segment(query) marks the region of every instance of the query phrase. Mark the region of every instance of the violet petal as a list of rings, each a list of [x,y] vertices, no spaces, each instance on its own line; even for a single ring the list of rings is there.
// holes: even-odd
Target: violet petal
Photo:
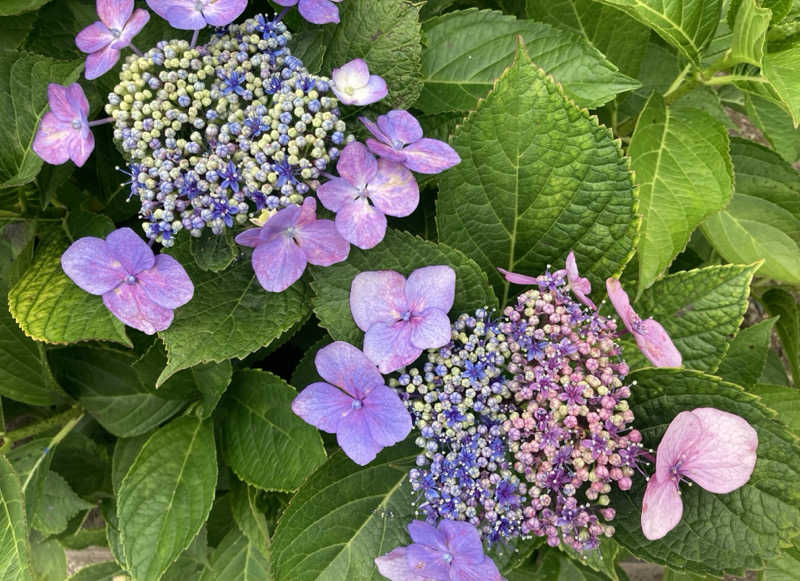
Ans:
[[[350,203],[359,196],[358,190],[347,180],[342,178],[334,178],[322,184],[317,191],[317,195],[324,207],[333,212],[338,212],[345,204]]]
[[[399,163],[403,164],[406,158],[404,152],[396,149],[390,146],[380,142],[375,139],[367,138],[366,143],[371,152],[383,158]]]
[[[115,29],[121,31],[132,14],[134,6],[134,0],[96,0],[96,5],[97,13],[101,21],[110,29]]]
[[[300,13],[303,18],[309,22],[316,24],[338,23],[340,21],[338,9],[335,4],[327,0],[300,0],[298,7]]]
[[[384,214],[370,205],[366,199],[358,199],[347,203],[341,207],[335,218],[336,227],[343,238],[361,249],[371,249],[382,241],[386,233],[387,222]]]
[[[411,337],[412,325],[405,323],[398,323],[390,324],[378,322],[370,326],[364,337],[364,354],[377,365],[380,372],[384,374],[390,373],[407,365],[415,360],[421,355],[423,350],[416,347],[411,343]]]
[[[61,263],[63,271],[79,287],[85,291],[95,295],[101,295],[113,289],[124,281],[128,274],[119,261],[115,259],[108,247],[106,241],[95,237],[84,237],[73,242],[61,256]]]
[[[419,349],[439,348],[447,344],[451,339],[451,324],[449,319],[445,312],[435,307],[431,307],[414,316],[410,323],[412,330],[410,337],[411,344],[415,347]]]
[[[208,3],[203,7],[202,12],[203,16],[208,24],[219,27],[226,26],[235,20],[240,16],[247,6],[247,0],[217,0]]]
[[[333,221],[329,220],[317,220],[296,230],[295,237],[308,262],[320,266],[328,266],[345,260],[349,253],[350,244],[339,234]]]
[[[207,23],[202,13],[190,2],[175,2],[167,12],[166,19],[173,28],[184,30],[199,30],[205,27]]]
[[[113,68],[119,60],[121,54],[119,50],[113,48],[109,45],[99,51],[89,54],[86,59],[85,72],[85,79],[92,80],[98,78]]]
[[[451,568],[449,562],[445,561],[444,556],[447,551],[440,551],[425,544],[413,543],[406,548],[406,556],[409,566],[422,575],[424,579],[448,580],[452,579],[450,572]]]
[[[455,271],[448,265],[435,265],[417,269],[409,275],[405,288],[405,295],[411,311],[420,312],[430,307],[438,308],[446,314],[452,307],[454,302],[456,277]]]
[[[362,409],[354,410],[340,420],[337,430],[337,442],[348,457],[358,464],[364,466],[373,460],[384,447],[371,439],[366,419],[366,412]]]
[[[129,46],[133,38],[140,32],[150,19],[150,13],[143,9],[136,9],[124,28],[120,37],[111,44],[112,48],[121,49]]]
[[[362,143],[354,141],[347,145],[341,152],[337,165],[337,170],[340,176],[345,179],[356,188],[360,190],[373,180],[378,170],[378,164],[376,159]]]
[[[60,120],[51,112],[47,112],[43,118],[34,139],[32,146],[33,151],[46,162],[52,164],[57,165],[62,164],[69,160],[69,144],[74,135],[75,131],[69,124]]]
[[[387,554],[377,557],[374,561],[380,574],[392,581],[425,581],[425,578],[416,574],[408,565],[406,551],[406,547],[398,547]]]
[[[447,538],[442,530],[426,522],[418,520],[414,520],[406,526],[411,538],[414,543],[426,545],[442,552],[448,552]]]
[[[300,277],[305,269],[307,262],[304,254],[294,240],[284,235],[277,235],[271,240],[256,247],[252,255],[252,266],[259,282],[265,290],[272,292],[281,292],[296,282]]]
[[[155,263],[155,258],[151,249],[144,240],[140,237],[130,228],[125,227],[113,231],[106,238],[106,242],[113,257],[117,259],[128,274],[135,274],[153,267]]]
[[[173,311],[157,304],[149,299],[138,284],[129,284],[123,283],[103,295],[103,302],[110,311],[125,324],[150,335],[169,327],[173,319]]]
[[[443,141],[428,138],[424,138],[403,148],[406,167],[416,172],[426,174],[436,174],[444,171],[460,163],[461,158],[452,147]]]
[[[113,42],[115,38],[104,24],[100,22],[94,22],[83,29],[76,35],[75,42],[78,49],[85,53],[92,53],[100,50]]]
[[[360,398],[371,388],[384,384],[383,378],[372,361],[360,350],[354,346],[342,341],[337,341],[324,347],[317,352],[315,359],[315,365],[320,376],[326,381],[345,390],[351,397]]]
[[[48,94],[48,102],[50,110],[54,117],[60,121],[67,123],[71,123],[75,118],[77,113],[77,109],[70,100],[66,86],[59,85],[54,83],[50,83],[47,90]]]
[[[395,271],[383,270],[385,271],[367,271],[357,274],[352,281],[349,298],[351,312],[356,324],[361,330],[366,331],[375,323],[379,322],[390,323],[400,319],[409,308],[404,289],[406,285],[406,280],[401,274]]]
[[[352,411],[352,404],[354,400],[341,390],[327,383],[317,382],[306,387],[296,396],[291,405],[293,412],[309,424],[329,433],[335,433],[342,417]]]
[[[181,264],[171,256],[164,254],[159,254],[155,259],[154,266],[150,269],[140,272],[136,276],[145,293],[154,302],[166,308],[175,309],[189,302],[193,296],[194,288],[191,280]]]
[[[363,407],[367,424],[372,439],[383,446],[390,446],[402,441],[408,436],[412,428],[411,417],[396,391],[384,385],[379,385],[372,389],[363,400]]]
[[[389,138],[386,145],[402,146],[414,143],[423,138],[423,130],[417,119],[406,110],[392,110],[386,114],[378,117],[377,124],[383,134]]]
[[[419,201],[419,187],[412,173],[400,164],[386,159],[379,159],[378,164],[378,171],[374,178],[369,184],[367,190],[368,196],[378,210],[387,215],[398,217],[404,217],[409,215],[417,208]]]

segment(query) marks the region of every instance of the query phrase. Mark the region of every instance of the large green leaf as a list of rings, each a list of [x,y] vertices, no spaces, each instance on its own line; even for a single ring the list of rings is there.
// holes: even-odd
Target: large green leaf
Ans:
[[[323,325],[335,339],[360,344],[361,332],[356,326],[350,312],[349,297],[352,280],[359,272],[375,270],[395,270],[407,276],[416,268],[432,265],[443,264],[451,266],[456,272],[456,285],[455,302],[451,313],[461,313],[485,306],[496,307],[497,301],[485,275],[473,261],[460,252],[441,244],[431,242],[401,231],[390,229],[382,243],[366,252],[353,247],[347,261],[325,268],[312,267],[314,298],[314,310]]]
[[[508,581],[530,581],[534,580],[551,581],[608,581],[608,577],[585,566],[576,560],[570,558],[556,550],[547,548],[537,559],[535,564],[529,563],[511,572],[507,577]]]
[[[736,335],[748,306],[750,283],[757,266],[725,265],[680,272],[665,277],[643,293],[635,303],[635,309],[641,317],[652,317],[662,324],[683,356],[683,364],[686,368],[715,372],[726,352],[731,338]],[[626,350],[625,356],[632,369],[649,365],[636,347],[632,347]]]
[[[786,290],[777,288],[768,290],[761,298],[770,315],[780,317],[776,327],[785,354],[790,364],[794,386],[800,386],[800,307],[794,296]]]
[[[0,21],[0,25],[4,33],[0,39],[0,51],[10,50],[11,51],[18,49],[25,41],[28,35],[31,31],[37,18],[37,14],[33,13],[27,13],[19,16],[9,16],[3,17]]]
[[[120,534],[128,569],[136,580],[144,581],[157,580],[181,552],[189,546],[205,522],[212,506],[217,478],[217,463],[213,427],[210,421],[188,416],[177,419],[154,433],[147,441],[124,478],[119,490],[117,511]]]
[[[455,133],[451,143],[463,159],[461,163],[441,176],[437,215],[440,241],[464,252],[485,269],[503,305],[508,303],[509,283],[495,270],[499,267],[528,274],[542,273],[548,264],[561,265],[569,251],[574,249],[581,271],[598,287],[606,277],[620,272],[630,257],[637,234],[636,197],[626,159],[610,131],[567,99],[560,87],[533,63],[522,48],[514,64],[504,73],[493,90]]]
[[[200,238],[191,237],[190,242],[190,247],[192,255],[198,267],[203,270],[215,272],[219,272],[228,267],[237,255],[238,251],[230,233],[227,230],[220,235],[215,235],[206,228]]]
[[[105,307],[100,296],[91,295],[78,287],[63,273],[60,262],[61,255],[67,248],[67,241],[61,237],[54,237],[37,250],[34,262],[10,290],[8,296],[9,310],[26,335],[38,341],[53,343],[70,343],[87,340],[108,340],[130,345],[122,323]]]
[[[761,68],[765,50],[766,37],[772,14],[769,9],[760,7],[756,0],[742,0],[735,20],[729,58],[730,63],[749,63]]]
[[[784,548],[781,554],[777,557],[769,560],[766,567],[759,577],[759,581],[796,581],[798,571],[800,571],[800,539],[795,539],[793,544],[789,547]]]
[[[422,56],[422,64],[424,88],[417,107],[430,114],[452,111],[465,111],[473,109],[479,100],[489,92],[495,81],[514,60],[518,39],[522,38],[533,61],[563,84],[566,93],[580,105],[587,107],[597,107],[613,99],[616,94],[639,87],[638,82],[618,72],[617,68],[580,35],[531,20],[520,20],[497,11],[472,9],[464,11],[447,13],[425,23],[426,44]]]
[[[48,3],[51,0],[3,0],[3,2],[0,6],[0,16],[6,16],[18,14],[35,10]]]
[[[113,581],[118,578],[123,572],[117,563],[110,561],[99,563],[94,563],[84,567],[74,574],[69,577],[67,581]]]
[[[747,116],[762,132],[773,148],[786,162],[793,163],[800,159],[800,129],[792,127],[791,118],[785,110],[768,99],[752,94],[745,94],[745,103]]]
[[[777,412],[777,418],[782,422],[796,435],[800,436],[800,390],[786,386],[765,384],[761,383],[748,388],[748,392],[758,395],[763,403],[772,409]]]
[[[722,0],[598,0],[602,3],[619,8],[635,19],[656,31],[661,37],[679,50],[683,55],[696,64],[700,64],[702,50],[712,38],[720,20]]]
[[[409,442],[386,449],[366,467],[356,465],[340,451],[332,454],[328,460],[298,491],[285,511],[273,536],[273,569],[276,581],[340,581],[344,579],[357,579],[361,581],[376,581],[383,579],[374,566],[374,558],[409,542],[405,527],[414,517],[411,489],[406,476],[418,449]]]
[[[800,59],[800,44],[795,44],[776,52],[770,52],[764,58],[762,73],[769,81],[772,87],[779,98],[782,105],[791,116],[795,127],[800,126],[800,69],[796,66]]]
[[[754,396],[745,392],[739,387],[709,375],[689,370],[649,369],[631,375],[637,383],[629,401],[636,416],[635,426],[642,432],[644,445],[656,447],[667,426],[678,413],[700,407],[712,407],[738,415],[750,423],[758,433],[758,458],[753,474],[746,485],[728,494],[712,494],[697,486],[682,486],[683,515],[680,523],[662,539],[655,541],[646,540],[640,529],[641,497],[646,481],[639,477],[629,493],[613,495],[612,504],[617,510],[615,539],[636,556],[652,562],[667,564],[672,568],[719,575],[725,572],[742,575],[744,570],[762,568],[765,559],[777,554],[779,544],[800,532],[800,441],[773,418],[775,414]]]
[[[758,382],[763,372],[770,346],[772,331],[777,318],[771,318],[741,330],[731,342],[728,350],[715,374],[728,381],[749,388]]]
[[[41,495],[38,499],[35,510],[31,516],[31,527],[46,535],[58,534],[65,530],[70,519],[83,510],[91,509],[95,506],[79,498],[62,476],[51,470],[47,472]]]
[[[800,174],[775,153],[756,143],[735,138],[730,145],[735,171],[735,193],[730,204],[723,210],[713,215],[702,224],[703,232],[714,247],[729,262],[752,262],[763,259],[764,263],[759,271],[760,275],[792,283],[800,283]]]
[[[239,529],[245,536],[250,544],[262,554],[265,559],[270,560],[270,546],[271,545],[269,528],[264,514],[258,506],[258,500],[259,490],[240,482],[236,481],[227,497],[230,501],[232,515]]]
[[[270,373],[257,370],[245,370],[237,373],[224,399],[225,413],[222,423],[223,428],[222,453],[226,462],[241,480],[265,490],[293,490],[300,486],[308,475],[325,461],[325,451],[318,431],[293,413],[291,403],[297,392],[279,377]]]
[[[0,578],[10,581],[33,581],[30,565],[30,546],[28,541],[25,510],[20,481],[12,466],[4,456],[0,456],[0,505],[2,509],[0,513]]]
[[[208,566],[204,571],[200,581],[263,581],[271,579],[269,571],[269,561],[240,530],[234,528],[223,539],[211,555]]]
[[[305,317],[309,311],[306,286],[302,280],[280,293],[267,292],[258,284],[248,256],[223,272],[207,272],[197,268],[185,248],[176,250],[175,255],[185,267],[195,286],[194,297],[190,302],[176,311],[174,321],[168,329],[159,333],[167,349],[168,362],[158,379],[158,386],[176,372],[200,363],[219,362],[235,357],[242,358],[261,347],[266,346]]]
[[[631,142],[629,153],[640,189],[642,221],[642,236],[638,248],[640,292],[650,286],[685,247],[693,230],[708,216],[724,207],[732,195],[733,177],[729,152],[729,138],[724,126],[702,111],[696,110],[675,110],[666,107],[660,95],[654,94],[648,101],[638,120]]]
[[[31,557],[33,574],[36,581],[63,581],[67,575],[67,568],[66,555],[64,549],[55,538],[43,540],[35,540],[31,542]]]
[[[33,180],[41,169],[43,162],[31,149],[38,124],[48,107],[47,88],[48,83],[68,84],[76,81],[83,67],[83,61],[59,61],[40,55],[8,51],[0,54],[0,94],[5,95],[0,102],[0,117],[5,120],[0,129],[0,189],[23,185]],[[0,6],[0,15],[4,15],[4,9]],[[4,0],[4,6],[9,0]]]

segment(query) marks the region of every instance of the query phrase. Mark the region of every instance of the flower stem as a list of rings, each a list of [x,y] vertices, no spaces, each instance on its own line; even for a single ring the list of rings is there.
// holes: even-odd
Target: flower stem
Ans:
[[[716,76],[704,81],[704,84],[711,86],[715,86],[726,85],[738,81],[742,81],[762,83],[768,82],[766,78],[758,76],[740,75],[731,74],[733,75],[728,75]]]
[[[80,415],[69,420],[50,441],[48,445],[38,459],[29,473],[22,487],[22,492],[24,493],[34,474],[50,450],[63,440],[80,421],[83,417],[83,413],[77,405],[74,409],[80,410]]]
[[[142,52],[132,43],[130,43],[129,46],[135,53],[136,54],[141,57],[143,56]]]
[[[199,34],[200,30],[198,29],[194,31],[191,39],[190,48],[194,48],[196,44]]]
[[[682,96],[691,91],[697,84],[697,80],[694,76],[688,77],[692,69],[692,64],[688,63],[675,79],[663,96],[665,104],[668,105],[672,103]]]
[[[93,127],[113,122],[114,121],[113,117],[108,117],[104,118],[88,122],[88,127]]]
[[[0,453],[5,453],[17,442],[35,435],[48,431],[73,419],[82,417],[83,413],[81,407],[76,405],[65,411],[31,424],[22,427],[7,433],[2,433],[2,444],[0,447]]]
[[[277,17],[276,16],[275,22],[280,22],[285,15],[289,10],[291,8],[287,6],[281,11]]]

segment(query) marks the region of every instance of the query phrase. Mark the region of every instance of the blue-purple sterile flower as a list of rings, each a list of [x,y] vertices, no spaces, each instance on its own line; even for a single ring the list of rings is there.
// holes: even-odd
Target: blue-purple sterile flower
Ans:
[[[199,30],[208,25],[219,27],[228,25],[236,19],[244,10],[247,6],[247,0],[147,0],[148,6],[161,17],[168,21],[172,27],[184,30]]]
[[[383,448],[404,440],[411,431],[411,418],[397,393],[385,385],[383,378],[373,363],[357,348],[345,342],[337,341],[319,350],[315,358],[315,363],[318,373],[326,381],[314,383],[305,388],[292,402],[292,411],[307,422],[324,431],[336,434],[338,442],[345,454],[358,464],[367,465]]]
[[[149,20],[151,14],[143,9],[134,9],[134,0],[96,0],[96,9],[100,20],[91,24],[79,32],[75,40],[77,47],[83,52],[89,55],[86,60],[85,75],[86,79],[95,79],[111,69],[119,59],[121,49],[131,46],[131,41],[142,29]]]
[[[300,278],[308,263],[321,266],[327,266],[344,260],[349,254],[349,243],[339,235],[333,221],[316,218],[316,200],[308,196],[301,206],[290,206],[276,213],[261,227],[248,229],[238,235],[235,240],[238,244],[254,248],[252,256],[252,265],[259,282],[265,290],[273,292],[282,292]]]
[[[94,139],[88,120],[89,104],[83,89],[76,83],[66,86],[50,83],[48,87],[48,100],[51,110],[45,114],[41,122],[32,146],[35,153],[50,164],[62,164],[71,159],[79,167],[85,163],[94,148]]]
[[[301,16],[306,20],[314,24],[339,23],[339,13],[336,4],[343,0],[275,0],[276,4],[286,7],[297,6]]]
[[[407,527],[413,543],[405,547],[399,547],[387,554],[376,558],[375,562],[380,573],[391,581],[499,581],[503,579],[492,559],[485,555],[478,530],[472,525],[463,521],[441,520],[437,527],[422,521],[414,520]]]
[[[168,328],[173,320],[173,310],[188,302],[193,297],[194,287],[183,267],[171,256],[163,254],[155,256],[150,247],[129,228],[121,228],[110,233],[105,240],[94,237],[84,237],[77,240],[62,254],[61,261],[63,270],[80,288],[94,295],[102,295],[103,302],[110,311],[125,324],[149,334]]]
[[[442,141],[423,137],[423,130],[417,119],[405,110],[393,110],[386,114],[379,116],[376,123],[364,117],[359,119],[376,139],[367,139],[367,144],[372,152],[382,157],[402,164],[410,170],[425,174],[437,174],[460,163],[460,157],[452,147]]]
[[[404,217],[412,213],[419,203],[419,187],[412,173],[398,163],[388,160],[377,160],[364,145],[358,142],[352,142],[345,147],[337,163],[337,169],[341,177],[332,179],[320,186],[316,192],[325,208],[337,213],[335,221],[337,229],[345,239],[362,249],[372,248],[382,241],[385,235],[387,224],[385,215]]]
[[[451,340],[451,328],[448,313],[454,302],[456,274],[450,266],[442,265],[420,268],[412,272],[407,280],[400,273],[393,271],[372,271],[359,273],[352,281],[350,296],[351,312],[358,327],[365,331],[364,352],[378,367],[382,373],[389,373],[414,361],[424,349],[441,347]]]
[[[596,304],[587,296],[591,291],[591,282],[586,278],[580,276],[578,270],[574,252],[570,251],[566,258],[565,269],[556,271],[553,276],[560,277],[566,275],[569,288],[578,299],[585,305],[594,310],[597,310]],[[516,284],[527,285],[537,285],[540,281],[535,277],[511,272],[501,268],[498,269],[508,281]]]
[[[387,85],[383,78],[377,75],[371,75],[366,62],[362,59],[354,59],[341,67],[333,69],[331,76],[332,81],[331,88],[337,97],[343,104],[364,106],[381,101],[388,93]]]

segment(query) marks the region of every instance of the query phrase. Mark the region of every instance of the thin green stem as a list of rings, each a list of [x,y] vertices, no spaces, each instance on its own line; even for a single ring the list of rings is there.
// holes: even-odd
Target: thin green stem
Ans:
[[[50,450],[60,443],[80,421],[83,417],[83,413],[77,406],[72,410],[77,409],[80,411],[80,415],[69,420],[50,441],[48,445],[38,459],[29,473],[22,487],[22,492],[24,493],[34,474]]]
[[[51,430],[68,422],[74,418],[82,416],[82,410],[79,406],[75,406],[65,411],[59,413],[45,419],[17,429],[7,433],[2,434],[3,443],[0,447],[0,453],[4,453],[9,449],[17,442],[22,440]]]
[[[716,76],[704,81],[704,84],[711,86],[718,86],[730,84],[734,82],[741,81],[763,83],[767,82],[767,79],[759,76],[739,75],[732,75]]]

